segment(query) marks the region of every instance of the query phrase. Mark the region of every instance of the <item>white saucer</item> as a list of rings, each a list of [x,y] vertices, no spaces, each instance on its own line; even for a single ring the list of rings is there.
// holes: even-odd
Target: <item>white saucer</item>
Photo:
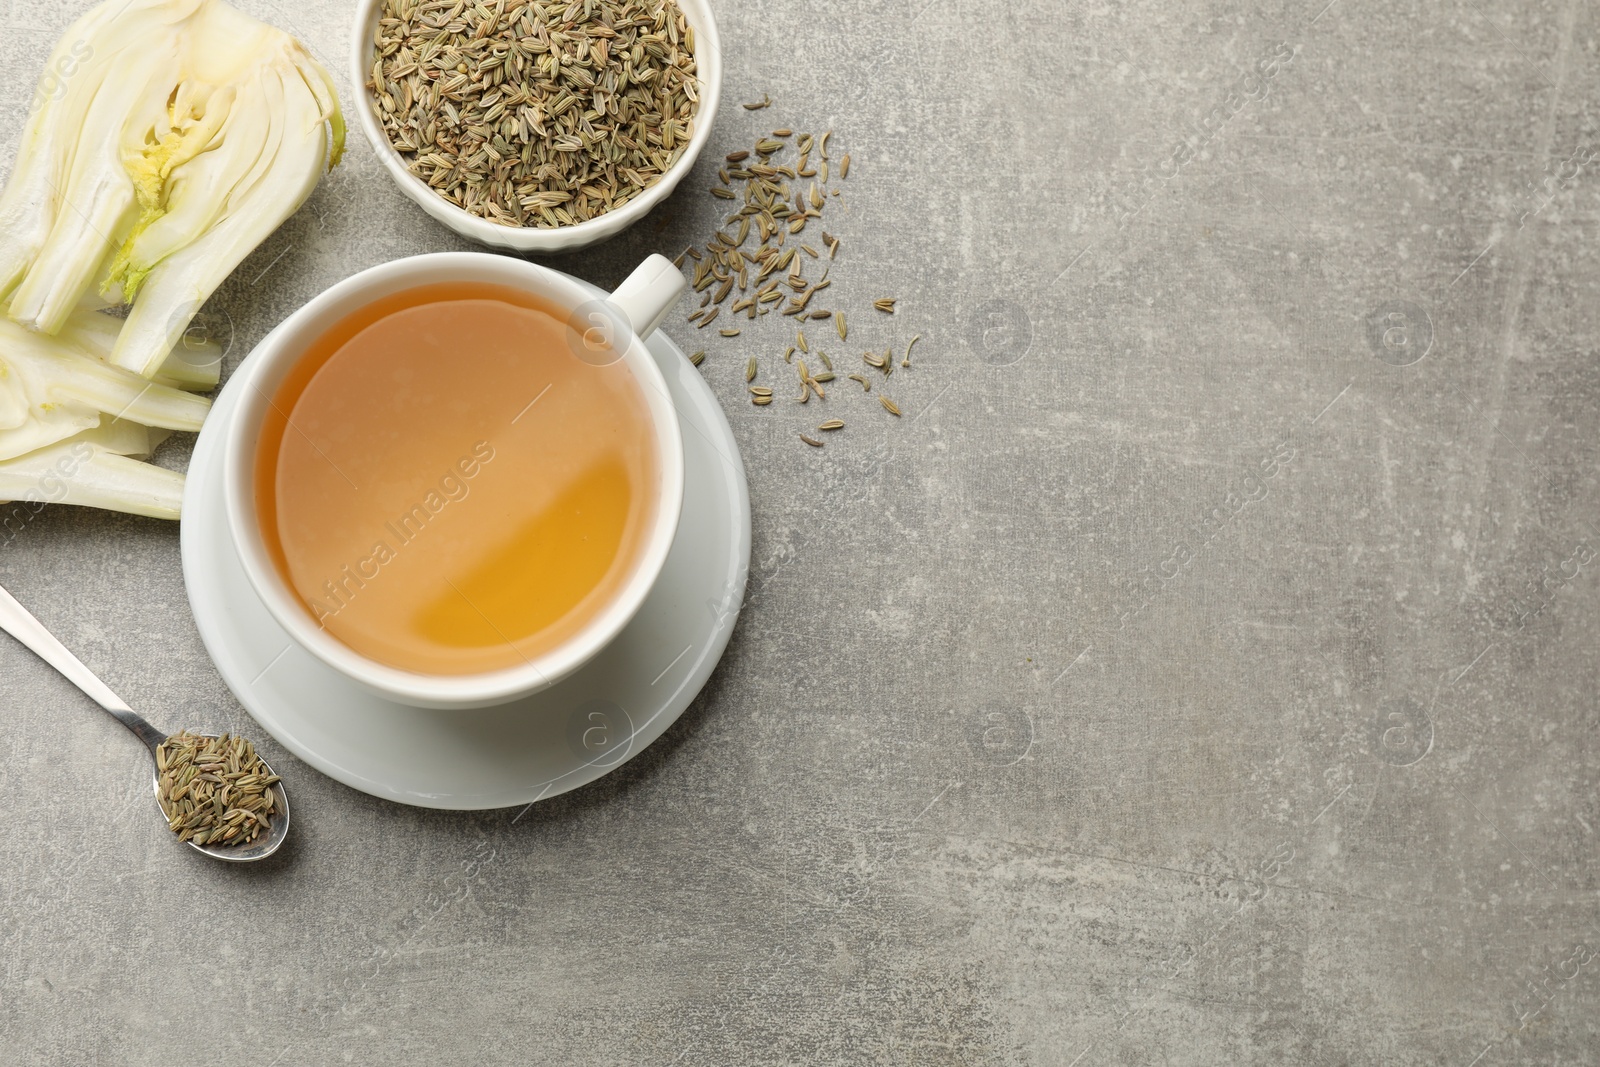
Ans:
[[[648,341],[679,411],[685,451],[685,499],[677,536],[658,582],[636,617],[613,644],[575,675],[541,694],[503,706],[473,711],[437,711],[398,704],[367,693],[291,642],[256,596],[239,563],[222,505],[220,453],[224,427],[238,395],[233,381],[223,390],[193,452],[185,494],[181,541],[185,582],[201,636],[225,682],[260,726],[297,757],[340,782],[383,799],[424,807],[469,810],[525,805],[584,785],[611,771],[659,737],[696,697],[725,649],[742,603],[751,545],[749,498],[740,454],[722,409],[698,372],[671,340],[658,330]]]

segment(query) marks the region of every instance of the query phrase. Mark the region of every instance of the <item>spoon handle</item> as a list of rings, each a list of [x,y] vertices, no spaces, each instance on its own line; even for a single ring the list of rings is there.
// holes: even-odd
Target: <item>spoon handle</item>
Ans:
[[[153,751],[166,737],[137,714],[56,638],[4,588],[0,586],[0,627],[38,655],[137,735]]]

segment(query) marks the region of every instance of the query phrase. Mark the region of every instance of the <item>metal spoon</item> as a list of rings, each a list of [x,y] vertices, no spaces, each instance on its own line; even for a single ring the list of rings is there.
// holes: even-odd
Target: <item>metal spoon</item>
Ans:
[[[41,657],[137,736],[149,748],[153,762],[157,749],[168,737],[134,712],[84,665],[4,588],[0,588],[0,627]],[[264,859],[275,852],[286,837],[290,819],[287,796],[280,781],[268,787],[273,791],[274,811],[269,830],[247,845],[198,845],[189,840],[190,847],[216,859],[233,862],[248,862]],[[153,778],[155,791],[159,791],[159,774]]]

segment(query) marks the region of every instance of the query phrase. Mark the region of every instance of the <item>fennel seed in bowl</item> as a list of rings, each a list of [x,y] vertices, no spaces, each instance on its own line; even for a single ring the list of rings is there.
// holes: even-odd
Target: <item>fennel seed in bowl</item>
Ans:
[[[505,226],[553,228],[587,221],[623,205],[657,182],[683,154],[693,134],[698,106],[694,33],[675,0],[385,0],[375,31],[373,60],[367,85],[386,137],[412,172],[445,199],[474,215]]]

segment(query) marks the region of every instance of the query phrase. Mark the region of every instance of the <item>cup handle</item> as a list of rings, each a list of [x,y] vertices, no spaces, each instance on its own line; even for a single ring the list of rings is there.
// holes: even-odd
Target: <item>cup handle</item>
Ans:
[[[643,339],[656,330],[687,287],[686,279],[670,260],[658,254],[652,254],[636,268],[609,298],[609,303],[623,314],[637,336]]]

